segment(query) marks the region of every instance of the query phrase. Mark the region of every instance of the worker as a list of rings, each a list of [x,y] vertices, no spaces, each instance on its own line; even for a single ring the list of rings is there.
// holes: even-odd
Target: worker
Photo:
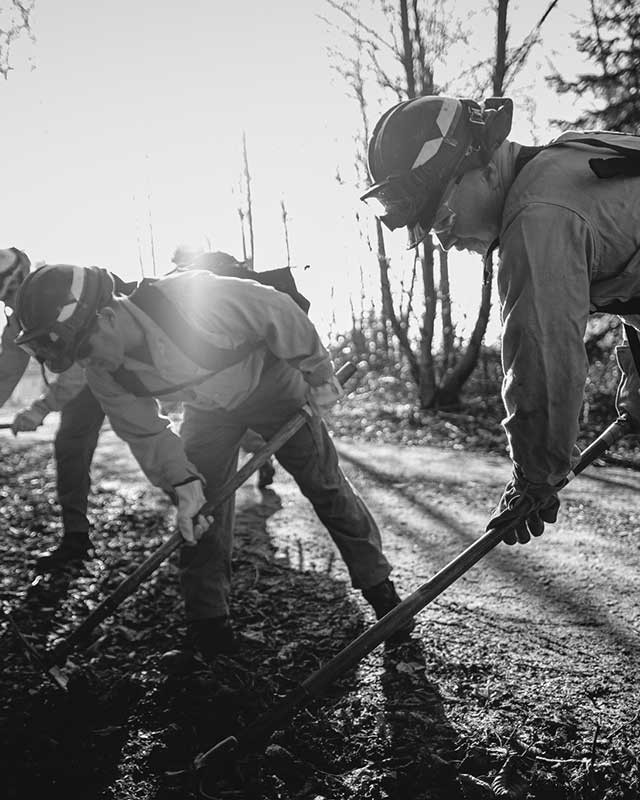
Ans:
[[[87,515],[88,497],[90,486],[90,466],[104,417],[104,412],[86,384],[82,368],[78,365],[71,365],[68,369],[49,382],[44,393],[15,415],[12,424],[13,434],[37,430],[51,412],[60,412],[60,422],[54,441],[57,498],[61,508],[62,534],[60,541],[53,549],[40,555],[36,565],[39,572],[49,572],[71,565],[78,565],[91,557],[93,550],[89,533],[90,525]],[[4,304],[6,321],[1,340],[0,363],[0,406],[5,406],[28,367],[30,356],[14,342],[19,330],[15,309],[17,291],[30,271],[31,263],[27,255],[19,249],[13,247],[0,250],[0,301]]]
[[[369,142],[369,168],[373,184],[360,198],[375,205],[379,217],[389,230],[407,227],[410,248],[416,248],[432,230],[442,248],[473,251],[487,258],[497,248],[500,258],[497,277],[502,323],[501,352],[504,375],[502,394],[506,415],[503,421],[514,470],[488,527],[508,527],[504,541],[526,543],[558,518],[558,493],[580,456],[576,444],[588,366],[584,338],[590,312],[617,313],[625,323],[626,343],[616,349],[622,376],[616,400],[618,413],[627,412],[639,431],[640,292],[640,137],[609,132],[566,132],[547,145],[532,147],[509,140],[514,103],[507,98],[493,98],[482,105],[472,100],[440,96],[426,96],[393,105],[379,120]]]
[[[314,411],[306,423],[276,454],[281,465],[291,473],[333,539],[349,571],[352,582],[381,618],[401,601],[389,576],[392,569],[382,550],[380,532],[368,508],[342,472],[335,448],[321,417],[341,396],[330,359],[311,321],[287,294],[253,281],[218,276],[208,271],[182,271],[156,280],[144,281],[130,297],[116,295],[111,275],[105,270],[64,265],[45,265],[29,275],[20,290],[16,309],[22,332],[15,341],[51,366],[74,360],[84,367],[89,385],[106,412],[114,431],[126,441],[150,481],[173,495],[177,506],[177,525],[184,539],[180,560],[180,575],[187,620],[187,645],[207,659],[234,648],[235,639],[230,617],[231,563],[234,497],[218,507],[213,518],[204,515],[201,508],[236,471],[239,443],[249,427],[268,440],[307,402]],[[160,396],[183,401],[184,413],[179,436],[159,412],[157,400]]]

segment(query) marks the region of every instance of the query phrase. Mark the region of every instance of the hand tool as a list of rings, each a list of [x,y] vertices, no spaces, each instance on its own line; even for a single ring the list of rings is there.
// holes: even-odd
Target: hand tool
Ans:
[[[376,623],[339,652],[326,664],[312,674],[272,709],[264,714],[238,734],[225,737],[208,750],[195,757],[189,771],[198,771],[209,765],[221,764],[236,754],[247,751],[262,742],[301,706],[319,694],[331,682],[358,663],[380,644],[405,625],[420,611],[491,551],[516,524],[512,524],[488,531]],[[633,430],[632,421],[623,414],[590,444],[581,455],[580,460],[568,477],[569,482],[600,456],[614,443]]]
[[[96,626],[113,613],[127,597],[133,593],[184,540],[177,530],[141,564],[134,572],[121,582],[111,594],[98,604],[85,620],[65,639],[60,642],[49,651],[40,655],[41,662],[51,665],[54,669],[63,664],[72,650],[81,642],[86,639]],[[308,406],[304,406],[259,450],[238,470],[236,474],[221,487],[212,500],[201,509],[198,515],[209,515],[222,503],[232,496],[239,487],[274,454],[302,427],[312,414]],[[336,377],[343,386],[357,370],[355,364],[348,362],[337,371]]]

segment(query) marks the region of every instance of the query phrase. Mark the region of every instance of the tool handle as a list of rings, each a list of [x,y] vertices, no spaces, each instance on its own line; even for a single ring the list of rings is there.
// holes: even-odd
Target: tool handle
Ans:
[[[46,658],[53,664],[63,663],[71,651],[99,624],[113,613],[125,599],[135,591],[141,583],[145,580],[179,547],[183,540],[180,532],[176,531],[126,578],[116,588],[110,595],[100,602],[84,621],[65,639],[52,648]],[[212,514],[216,508],[230,498],[240,486],[294,435],[305,423],[309,418],[308,412],[301,409],[262,447],[216,492],[214,497],[200,510],[199,514]],[[343,386],[356,371],[357,367],[351,362],[347,362],[335,375]]]
[[[0,430],[3,430],[10,429],[13,427],[13,423],[0,423]]]
[[[227,756],[230,749],[247,749],[273,732],[299,707],[355,665],[391,635],[396,632],[500,543],[507,532],[514,526],[510,525],[488,531],[478,539],[371,627],[340,651],[328,662],[305,680],[272,709],[260,717],[236,737],[228,737],[194,759],[193,765],[196,770],[203,768],[207,762],[221,758],[223,753]],[[586,448],[573,471],[574,476],[579,474],[615,442],[631,431],[632,427],[630,420],[623,416],[615,421]]]

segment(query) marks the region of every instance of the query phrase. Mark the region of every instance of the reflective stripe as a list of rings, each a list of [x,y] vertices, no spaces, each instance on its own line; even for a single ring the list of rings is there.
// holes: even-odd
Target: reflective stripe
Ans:
[[[70,291],[70,295],[71,299],[68,303],[64,305],[57,319],[58,322],[63,322],[71,317],[75,311],[84,288],[85,278],[85,272],[83,268],[77,267],[73,267],[72,280]]]
[[[442,136],[424,142],[412,165],[412,170],[427,162],[436,155],[445,137],[449,134],[457,113],[459,105],[459,101],[453,98],[443,98],[440,110],[436,119],[436,124],[442,135]]]
[[[441,138],[433,139],[425,142],[422,146],[415,160],[412,165],[412,169],[417,167],[428,161],[436,155],[444,138],[442,136]]]

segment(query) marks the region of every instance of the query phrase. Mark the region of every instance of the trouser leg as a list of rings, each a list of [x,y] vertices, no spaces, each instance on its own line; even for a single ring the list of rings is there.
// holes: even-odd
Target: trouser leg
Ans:
[[[348,569],[354,587],[364,589],[374,586],[387,578],[392,569],[382,551],[380,532],[367,506],[343,473],[335,447],[323,422],[315,416],[299,430],[276,454],[277,459],[293,477],[304,495],[308,498],[336,545]],[[268,440],[303,404],[306,388],[300,372],[280,362],[265,374],[257,391],[234,413]]]
[[[88,533],[90,525],[87,517],[88,499],[91,484],[90,475],[90,467],[104,417],[104,412],[89,388],[85,387],[61,410],[60,423],[55,439],[54,448],[57,470],[57,492],[61,510],[63,529],[64,533]]]
[[[223,616],[229,614],[229,600],[231,588],[231,564],[235,502],[233,496],[215,511],[213,524],[208,528],[195,546],[182,546],[180,556],[180,579],[187,621]],[[224,411],[207,412],[186,406],[181,431],[187,456],[203,476],[206,482],[205,494],[209,501],[213,495],[237,470],[239,445],[246,426],[235,421]]]

